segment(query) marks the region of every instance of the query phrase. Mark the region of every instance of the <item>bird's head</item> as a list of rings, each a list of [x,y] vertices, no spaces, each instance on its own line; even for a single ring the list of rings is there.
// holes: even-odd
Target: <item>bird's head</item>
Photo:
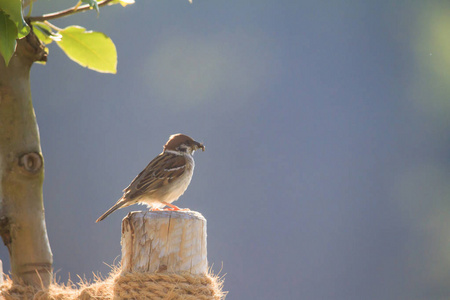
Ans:
[[[205,151],[205,146],[201,143],[197,142],[190,137],[186,135],[182,134],[175,134],[170,136],[169,140],[167,142],[164,146],[164,151],[169,150],[182,152],[191,154],[195,151],[199,149],[202,149],[202,151]]]

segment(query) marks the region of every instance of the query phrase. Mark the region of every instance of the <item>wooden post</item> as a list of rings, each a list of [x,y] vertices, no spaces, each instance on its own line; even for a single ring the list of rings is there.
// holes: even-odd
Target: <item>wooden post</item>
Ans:
[[[206,220],[200,213],[192,211],[148,211],[146,212],[131,212],[122,220],[122,236],[121,240],[122,248],[122,273],[132,272],[155,273],[153,272],[171,273],[188,272],[191,274],[207,274],[207,266],[206,225]]]

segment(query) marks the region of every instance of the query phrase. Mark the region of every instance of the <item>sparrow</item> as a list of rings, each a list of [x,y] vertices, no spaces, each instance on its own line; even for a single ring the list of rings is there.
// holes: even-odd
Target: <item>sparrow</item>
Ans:
[[[135,204],[146,204],[153,210],[158,210],[166,206],[171,207],[164,210],[180,210],[180,208],[171,204],[179,198],[185,191],[189,185],[192,178],[195,165],[193,157],[194,152],[199,149],[205,150],[205,146],[201,143],[195,141],[189,136],[182,134],[175,134],[170,136],[161,153],[151,161],[143,171],[138,174],[127,188],[123,190],[123,196],[108,210],[95,221],[97,222],[101,221],[118,209]]]

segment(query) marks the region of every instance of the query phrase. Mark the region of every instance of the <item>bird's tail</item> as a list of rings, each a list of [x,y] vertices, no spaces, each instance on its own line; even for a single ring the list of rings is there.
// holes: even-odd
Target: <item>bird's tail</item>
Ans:
[[[118,209],[122,208],[123,207],[128,206],[127,203],[128,202],[124,199],[120,199],[116,204],[109,209],[96,220],[96,223],[103,220],[112,213]]]

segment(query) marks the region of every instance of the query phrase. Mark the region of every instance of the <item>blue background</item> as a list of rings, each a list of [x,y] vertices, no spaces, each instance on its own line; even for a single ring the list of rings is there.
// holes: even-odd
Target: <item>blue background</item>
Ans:
[[[170,134],[182,132],[206,144],[206,152],[195,153],[196,169],[189,190],[174,204],[201,212],[208,219],[208,258],[214,272],[226,275],[224,290],[229,291],[228,299],[446,299],[450,297],[450,68],[450,3],[443,1],[237,1],[194,0],[193,4],[183,1],[140,1],[133,5],[101,8],[99,18],[91,11],[52,22],[60,27],[77,24],[92,30],[104,32],[114,40],[118,53],[118,73],[114,75],[96,73],[71,62],[55,44],[49,45],[50,55],[46,66],[34,65],[31,75],[32,92],[46,165],[44,192],[48,232],[53,252],[56,277],[64,281],[77,275],[93,278],[92,272],[109,273],[108,265],[120,261],[120,224],[127,212],[143,208],[136,206],[120,210],[98,224],[94,221],[121,196],[121,192],[161,149]],[[40,0],[34,4],[33,15],[56,11],[74,5],[75,1]],[[6,272],[9,268],[7,250],[2,246],[0,253]]]

